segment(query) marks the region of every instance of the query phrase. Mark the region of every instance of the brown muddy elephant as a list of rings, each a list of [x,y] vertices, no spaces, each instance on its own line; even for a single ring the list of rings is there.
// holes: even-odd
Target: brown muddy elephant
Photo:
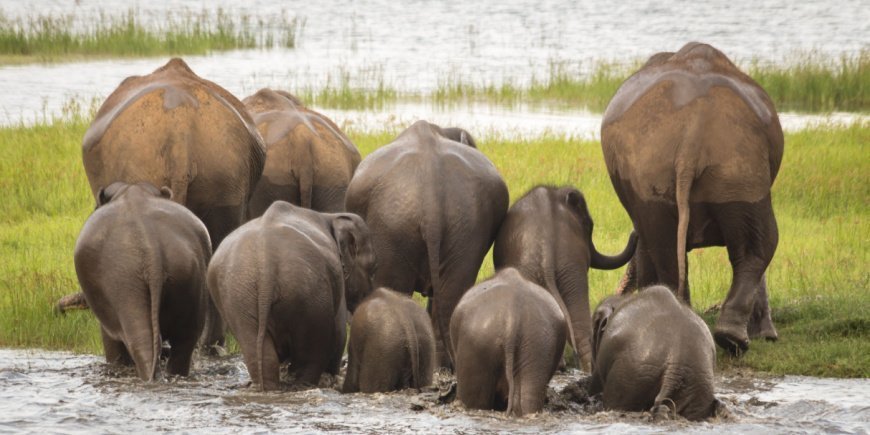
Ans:
[[[409,296],[384,288],[378,288],[358,306],[351,321],[347,369],[342,391],[346,393],[360,392],[365,393],[385,392],[410,388],[418,389],[432,384],[435,365],[435,340],[430,319],[426,311]]]
[[[360,164],[348,189],[346,201],[347,210],[363,217],[370,228],[379,266],[374,279],[374,287],[387,287],[402,293],[410,294],[416,290],[430,297],[430,306],[439,364],[450,368],[448,325],[455,306],[464,292],[473,285],[482,262],[493,241],[506,212],[509,199],[506,185],[495,167],[484,154],[471,146],[470,134],[460,129],[444,129],[424,121],[418,121],[398,136],[394,141],[372,153]]]
[[[98,206],[86,222],[76,242],[74,259],[77,277],[89,306],[100,322],[102,339],[107,363],[135,364],[139,377],[146,381],[153,380],[158,369],[163,340],[168,341],[171,346],[166,372],[186,376],[190,371],[191,357],[203,327],[208,298],[206,283],[207,264],[212,252],[208,233],[201,221],[186,208],[170,200],[172,193],[167,187],[159,189],[148,183],[129,184],[117,182],[97,192]]]
[[[327,214],[296,206],[284,201],[275,201],[261,217],[251,220],[229,235],[215,252],[208,269],[208,289],[241,348],[244,361],[253,382],[263,390],[278,389],[280,364],[289,362],[299,384],[316,386],[323,372],[337,375],[346,340],[347,310],[353,311],[371,291],[371,280],[376,264],[368,228],[360,217],[351,213]]]
[[[494,243],[493,256],[494,265],[497,270],[507,267],[517,268],[525,278],[546,289],[552,294],[568,321],[569,333],[569,342],[587,372],[591,369],[591,339],[592,327],[589,303],[588,272],[590,267],[605,270],[622,267],[632,258],[638,238],[632,233],[623,252],[615,256],[607,256],[598,252],[592,240],[593,224],[585,199],[580,191],[570,186],[560,187],[539,186],[532,189],[510,207]]]
[[[547,386],[558,366],[566,342],[567,320],[555,300],[547,290],[524,278],[520,272],[512,268],[506,268],[497,272],[495,276],[471,288],[462,298],[457,306],[450,323],[450,334],[453,351],[457,385],[456,396],[468,408],[505,410],[508,415],[520,416],[540,411],[545,403]]]
[[[765,274],[778,242],[778,232],[771,201],[771,188],[780,166],[783,154],[783,134],[774,105],[761,87],[741,71],[720,51],[706,44],[689,43],[676,53],[659,53],[623,83],[607,107],[601,130],[602,148],[612,183],[621,202],[629,214],[639,235],[639,245],[626,273],[624,288],[630,290],[661,282],[675,289],[680,299],[690,302],[686,251],[707,246],[726,246],[733,271],[732,283],[714,330],[716,343],[734,354],[746,352],[751,338],[777,339],[777,334],[770,316]]]
[[[601,394],[605,408],[632,411],[651,410],[655,418],[665,418],[677,414],[691,420],[701,420],[725,413],[724,405],[714,397],[714,371],[716,356],[715,346],[707,325],[690,307],[678,301],[671,290],[663,286],[653,286],[635,293],[612,296],[601,302],[594,312],[593,356],[594,360],[589,395]]]
[[[352,142],[329,118],[302,105],[297,98],[286,92],[262,89],[255,94],[244,99],[243,102],[265,141],[267,149],[265,167],[249,203],[251,217],[259,216],[276,200],[282,200],[323,212],[341,212],[345,210],[345,193],[355,170],[361,159],[360,153]]]
[[[262,172],[265,159],[265,146],[251,118],[240,101],[223,88],[198,76],[181,59],[175,58],[147,76],[133,76],[124,80],[102,105],[84,137],[82,145],[83,163],[93,195],[98,200],[99,191],[114,182],[148,182],[156,186],[167,186],[174,194],[173,201],[185,206],[201,219],[208,230],[213,246],[217,248],[225,236],[244,222],[250,196]],[[223,344],[224,328],[211,301],[203,344]]]

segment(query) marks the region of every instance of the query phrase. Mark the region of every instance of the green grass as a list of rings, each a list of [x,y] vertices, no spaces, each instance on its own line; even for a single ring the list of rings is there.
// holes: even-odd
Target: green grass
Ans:
[[[11,19],[0,13],[0,65],[7,63],[17,64],[38,61],[62,61],[110,57],[136,57],[187,54],[203,54],[214,51],[237,49],[266,48],[278,45],[291,48],[296,44],[297,31],[305,24],[295,18],[289,19],[282,15],[280,19],[269,23],[244,15],[235,17],[219,9],[213,12],[171,14],[161,21],[158,28],[147,27],[136,17],[137,13],[133,9],[122,15],[110,15],[102,13],[87,24],[78,23],[73,15],[43,15]]]
[[[870,162],[867,158],[870,141],[870,122],[845,126],[824,126],[786,135],[786,154],[772,194],[780,231],[780,245],[768,273],[773,316],[780,333],[779,343],[752,342],[750,351],[738,361],[720,354],[719,367],[821,376],[870,377],[870,270],[866,244],[870,226]],[[78,290],[71,257],[77,233],[94,206],[81,164],[80,142],[87,125],[81,120],[67,120],[31,127],[0,128],[0,249],[0,347],[37,347],[101,353],[97,322],[89,312],[76,312],[57,318],[52,311],[53,303],[61,296]],[[558,137],[541,137],[532,139],[479,138],[480,149],[492,159],[509,185],[512,202],[537,183],[573,184],[585,193],[595,224],[594,241],[601,251],[612,253],[622,250],[632,225],[613,192],[597,142]],[[732,276],[724,248],[708,248],[690,253],[690,276],[694,308],[700,312],[723,300]],[[612,292],[623,271],[590,271],[591,298],[593,305]],[[350,135],[364,155],[392,140],[397,132],[358,134],[351,131]],[[489,256],[479,274],[480,280],[493,273]],[[705,315],[708,322],[716,317]]]

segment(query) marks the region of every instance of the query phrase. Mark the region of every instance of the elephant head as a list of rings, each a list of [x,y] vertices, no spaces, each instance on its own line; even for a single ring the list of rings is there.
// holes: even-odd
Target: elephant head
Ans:
[[[358,215],[350,213],[336,214],[331,223],[332,233],[339,250],[342,272],[345,285],[345,294],[348,310],[353,312],[357,306],[372,290],[372,280],[376,266],[376,261],[369,230],[365,222]]]
[[[165,186],[159,189],[150,183],[145,182],[141,182],[134,184],[130,184],[122,182],[114,182],[108,186],[100,189],[97,195],[97,200],[96,209],[110,202],[116,197],[120,196],[131,190],[138,191],[151,196],[159,196],[171,200],[173,196],[171,189]]]

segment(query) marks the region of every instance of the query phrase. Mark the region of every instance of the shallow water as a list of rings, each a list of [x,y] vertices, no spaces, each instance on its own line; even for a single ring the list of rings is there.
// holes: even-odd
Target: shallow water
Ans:
[[[597,404],[579,404],[561,390],[581,377],[579,373],[558,374],[551,383],[550,401],[546,412],[521,419],[506,418],[502,413],[465,410],[457,403],[440,404],[438,388],[373,395],[341,395],[333,387],[338,381],[323,380],[321,389],[262,393],[250,389],[248,375],[239,356],[197,360],[191,379],[173,378],[144,383],[133,377],[133,371],[108,367],[99,356],[32,350],[0,349],[0,432],[90,432],[109,433],[165,430],[204,433],[298,432],[437,433],[453,432],[472,433],[508,432],[512,433],[629,432],[640,433],[687,432],[787,433],[812,432],[868,433],[870,424],[870,379],[842,380],[791,376],[755,379],[734,372],[717,379],[717,395],[727,404],[732,417],[703,423],[691,423],[681,420],[659,423],[650,423],[648,414],[599,411]],[[445,391],[451,378],[438,375],[438,385]]]

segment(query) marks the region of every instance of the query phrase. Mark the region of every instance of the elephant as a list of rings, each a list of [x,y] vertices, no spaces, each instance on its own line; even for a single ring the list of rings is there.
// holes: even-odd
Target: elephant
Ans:
[[[602,394],[602,401],[605,408],[629,411],[651,410],[656,418],[678,414],[690,420],[700,420],[726,413],[724,406],[714,396],[713,376],[716,354],[714,342],[707,325],[689,306],[680,302],[668,287],[657,285],[632,293],[611,296],[602,301],[596,309],[593,318],[593,368],[589,391],[590,395]]]
[[[252,381],[262,390],[279,389],[279,367],[287,361],[299,384],[317,385],[323,372],[337,375],[346,340],[347,309],[351,311],[371,292],[371,281],[376,264],[369,231],[364,221],[358,216],[349,213],[327,214],[296,206],[284,201],[275,201],[262,216],[246,223],[230,234],[216,250],[208,269],[207,282],[212,297],[237,340]]]
[[[250,217],[260,216],[274,200],[282,200],[323,212],[343,212],[345,205],[345,193],[355,170],[361,160],[360,153],[352,142],[329,118],[302,105],[297,98],[287,92],[262,89],[255,94],[242,100],[266,143],[266,159],[263,173],[248,204]]]
[[[138,375],[144,382],[153,380],[159,367],[163,339],[172,346],[166,368],[168,373],[186,376],[190,371],[191,357],[203,328],[208,295],[206,285],[207,263],[213,251],[206,227],[192,212],[171,200],[173,194],[167,186],[159,189],[149,183],[128,184],[116,181],[97,193],[98,206],[85,223],[75,245],[74,260],[77,277],[88,305],[99,320],[107,363],[135,364]]]
[[[581,192],[570,186],[558,187],[538,186],[532,189],[510,207],[495,240],[493,251],[493,260],[496,270],[508,267],[516,268],[525,278],[546,289],[555,298],[568,322],[569,332],[569,342],[582,363],[582,368],[588,372],[591,368],[591,340],[592,326],[589,302],[588,273],[589,268],[609,270],[624,266],[632,257],[637,241],[635,233],[631,233],[628,243],[623,252],[615,256],[607,256],[598,252],[592,240],[593,224],[585,199]]]
[[[425,121],[417,121],[392,142],[369,155],[362,161],[349,185],[346,200],[347,211],[361,215],[371,229],[374,247],[380,266],[374,277],[374,287],[387,287],[402,293],[411,294],[415,290],[429,297],[429,307],[436,339],[436,358],[441,366],[450,368],[448,324],[453,311],[462,294],[473,285],[483,260],[492,243],[506,213],[509,199],[507,186],[495,167],[484,154],[472,147],[471,135],[460,129],[445,129]],[[458,143],[449,137],[467,140]]]
[[[460,300],[450,322],[450,332],[457,382],[456,397],[468,408],[505,410],[508,415],[520,416],[540,411],[545,403],[547,385],[558,367],[566,341],[567,320],[559,306],[547,290],[527,279],[516,269],[508,267],[498,271],[493,277],[472,287]]]
[[[173,193],[173,201],[185,206],[205,223],[215,250],[223,238],[243,222],[247,213],[247,202],[262,172],[266,156],[264,144],[251,118],[240,101],[223,88],[196,75],[182,59],[174,58],[148,76],[128,76],[104,102],[83,138],[82,151],[84,168],[93,194],[96,200],[101,189],[117,181],[132,183],[143,181],[159,186],[168,186]],[[203,340],[204,345],[224,344],[224,327],[211,300]]]
[[[628,291],[660,283],[675,289],[681,299],[690,304],[687,262],[687,252],[695,248],[725,245],[733,270],[732,282],[715,327],[714,338],[718,344],[736,356],[748,350],[750,338],[777,339],[777,334],[770,316],[765,273],[777,247],[778,231],[771,200],[771,187],[780,167],[783,154],[783,133],[774,105],[764,90],[717,49],[703,43],[689,43],[676,53],[658,53],[623,83],[607,107],[602,124],[601,141],[605,161],[613,187],[639,235],[637,251],[629,265],[620,291]]]
[[[406,295],[382,287],[375,290],[356,308],[351,321],[347,371],[342,390],[345,393],[361,392],[366,393],[385,392],[409,388],[419,389],[432,384],[435,365],[435,340],[429,316],[423,308]]]

